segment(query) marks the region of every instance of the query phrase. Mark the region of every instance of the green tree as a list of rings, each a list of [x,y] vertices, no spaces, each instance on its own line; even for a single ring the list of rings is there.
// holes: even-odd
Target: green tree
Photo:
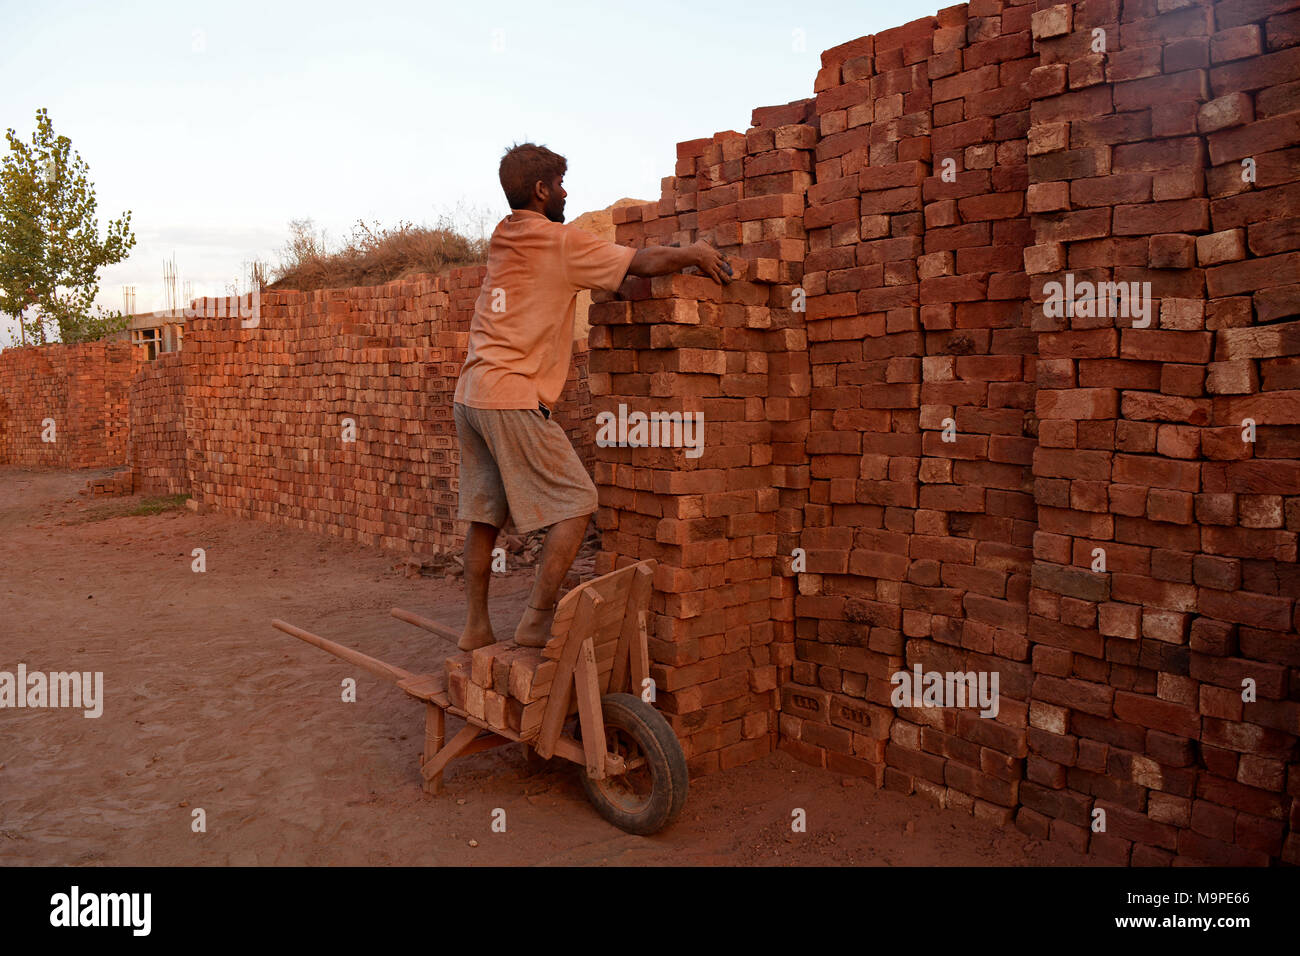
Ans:
[[[101,240],[96,215],[97,202],[87,166],[66,136],[56,136],[46,108],[36,113],[37,128],[27,144],[10,128],[5,132],[10,150],[0,165],[0,311],[18,317],[23,341],[42,344],[50,340],[56,329],[61,342],[89,341],[126,328],[129,319],[118,312],[90,311],[98,291],[98,272],[102,267],[122,261],[136,241],[130,229],[130,211],[108,224],[107,237]]]

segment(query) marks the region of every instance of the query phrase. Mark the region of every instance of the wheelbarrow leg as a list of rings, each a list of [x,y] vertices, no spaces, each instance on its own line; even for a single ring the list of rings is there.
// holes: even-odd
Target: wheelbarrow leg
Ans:
[[[481,728],[468,723],[431,759],[424,762],[421,768],[421,772],[426,782],[437,781],[436,785],[441,787],[441,775],[448,764],[465,750],[479,734]]]
[[[606,745],[596,662],[591,638],[585,638],[580,648],[574,674],[574,687],[577,699],[587,774],[593,779],[602,779],[606,776],[605,767]]]
[[[445,743],[445,713],[442,708],[431,702],[426,702],[425,750],[421,764],[423,766],[432,762],[443,748]],[[426,793],[439,794],[444,790],[442,774],[438,773],[434,778],[424,780],[423,788]]]

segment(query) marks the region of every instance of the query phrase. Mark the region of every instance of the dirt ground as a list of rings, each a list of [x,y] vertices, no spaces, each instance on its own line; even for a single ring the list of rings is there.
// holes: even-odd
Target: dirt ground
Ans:
[[[103,671],[105,704],[98,720],[67,709],[0,709],[0,865],[1087,865],[1088,859],[1059,846],[1034,842],[1012,827],[994,828],[966,815],[802,764],[781,752],[735,770],[693,779],[684,814],[672,828],[650,839],[622,833],[597,816],[584,797],[575,766],[558,760],[532,771],[518,746],[481,753],[454,763],[443,797],[422,795],[416,759],[422,748],[423,710],[395,687],[270,627],[276,617],[414,670],[432,669],[453,645],[387,615],[397,605],[456,626],[465,618],[460,582],[404,576],[397,556],[331,538],[188,509],[87,521],[106,507],[121,509],[139,499],[86,499],[76,492],[103,471],[47,471],[0,466],[0,671]],[[514,628],[532,575],[521,570],[495,579],[491,611],[499,629]],[[356,677],[358,702],[341,702],[341,680]],[[791,833],[791,810],[806,809],[807,833]],[[190,570],[195,547],[206,549],[206,573]],[[506,833],[491,831],[496,808],[506,810]],[[206,813],[206,833],[192,832],[193,809]]]

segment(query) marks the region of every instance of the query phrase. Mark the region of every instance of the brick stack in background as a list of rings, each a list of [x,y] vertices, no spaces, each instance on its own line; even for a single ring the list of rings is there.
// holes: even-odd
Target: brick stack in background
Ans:
[[[181,352],[168,352],[145,364],[137,372],[130,391],[130,449],[129,460],[134,476],[133,490],[145,494],[175,495],[189,493],[185,455],[186,443],[184,424],[184,385]]]
[[[65,368],[68,346],[48,345],[39,347],[11,348],[0,352],[0,384],[5,405],[5,445],[2,460],[7,464],[66,467],[71,443],[71,423],[67,415],[68,386]],[[51,443],[42,441],[45,419],[54,419],[57,439],[63,432],[63,440]]]
[[[572,363],[561,398],[552,411],[556,421],[562,425],[570,441],[589,473],[594,469],[595,454],[593,417],[594,411],[589,384],[589,370],[590,354],[588,339],[584,337],[575,339]]]
[[[134,470],[128,467],[120,470],[109,476],[90,480],[78,494],[94,497],[109,496],[123,496],[132,494],[135,490]]]
[[[140,350],[122,342],[5,349],[0,355],[0,463],[82,468],[129,464],[133,472],[93,480],[88,494],[194,494],[195,505],[308,528],[402,551],[430,552],[459,547],[462,538],[455,519],[458,464],[452,401],[485,268],[480,266],[373,287],[312,293],[264,293],[259,325],[243,329],[235,300],[202,300],[188,324],[185,348],[148,363]],[[586,342],[580,339],[562,398],[553,411],[589,470],[594,444]],[[344,446],[338,422],[350,415],[358,425],[358,444]],[[54,419],[56,442],[41,442],[43,420]]]
[[[5,420],[0,430],[0,462],[26,466],[39,465],[74,469],[99,468],[125,464],[127,451],[129,388],[134,371],[143,359],[130,344],[98,342],[70,345],[58,344],[6,349],[0,352],[0,412]],[[55,420],[55,442],[42,442],[43,422],[46,418]]]
[[[144,350],[124,343],[87,343],[102,348],[104,366],[102,377],[92,373],[82,377],[80,367],[74,377],[73,398],[77,416],[86,416],[80,431],[97,437],[102,434],[102,447],[95,442],[79,442],[81,456],[75,455],[68,467],[76,468],[91,467],[101,461],[115,464],[128,461],[130,423],[130,389],[136,372],[146,361]]]
[[[304,293],[262,293],[259,324],[245,329],[223,300],[204,300],[202,313],[226,311],[225,317],[203,315],[189,320],[183,355],[188,479],[196,505],[331,534],[388,549],[426,554],[461,547],[464,532],[456,520],[458,457],[452,406],[457,377],[464,360],[470,321],[486,270],[479,266],[372,287]],[[579,447],[591,445],[590,400],[584,387],[585,360],[575,365],[555,415]],[[355,422],[356,443],[342,441],[344,419]]]
[[[1035,459],[1038,518],[1029,634],[1034,643],[1030,746],[1019,824],[1031,833],[1063,839],[1118,863],[1167,864],[1175,858],[1221,864],[1263,863],[1280,856],[1300,863],[1294,829],[1300,790],[1294,759],[1300,720],[1296,674],[1296,540],[1300,525],[1299,407],[1294,357],[1300,350],[1297,215],[1300,210],[1300,97],[1299,15],[1275,12],[1292,4],[1153,2],[1053,6],[1034,15],[1034,31],[1043,63],[1034,71],[1029,196],[1036,244],[1025,253],[1033,300],[1042,304],[1048,280],[1151,282],[1150,327],[1134,328],[1134,317],[1038,317],[1040,442]],[[1245,418],[1260,424],[1256,443],[1242,441]],[[1256,681],[1258,701],[1242,702],[1242,680]],[[1242,159],[1257,162],[1256,183],[1243,182]],[[1098,29],[1104,31],[1107,53],[1093,52]],[[1105,831],[1092,827],[1098,810],[1105,811]],[[1092,570],[1104,553],[1105,572]]]

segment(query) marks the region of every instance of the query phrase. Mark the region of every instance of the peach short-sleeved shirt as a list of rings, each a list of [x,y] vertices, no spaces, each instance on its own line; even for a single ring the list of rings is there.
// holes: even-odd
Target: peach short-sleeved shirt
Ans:
[[[576,300],[579,289],[616,290],[621,284],[637,250],[606,241],[576,226],[552,222],[543,213],[516,209],[496,226],[491,238],[485,279],[471,320],[467,356],[458,381],[453,401],[476,408],[536,409],[539,402],[552,409],[562,393],[571,362]]]

